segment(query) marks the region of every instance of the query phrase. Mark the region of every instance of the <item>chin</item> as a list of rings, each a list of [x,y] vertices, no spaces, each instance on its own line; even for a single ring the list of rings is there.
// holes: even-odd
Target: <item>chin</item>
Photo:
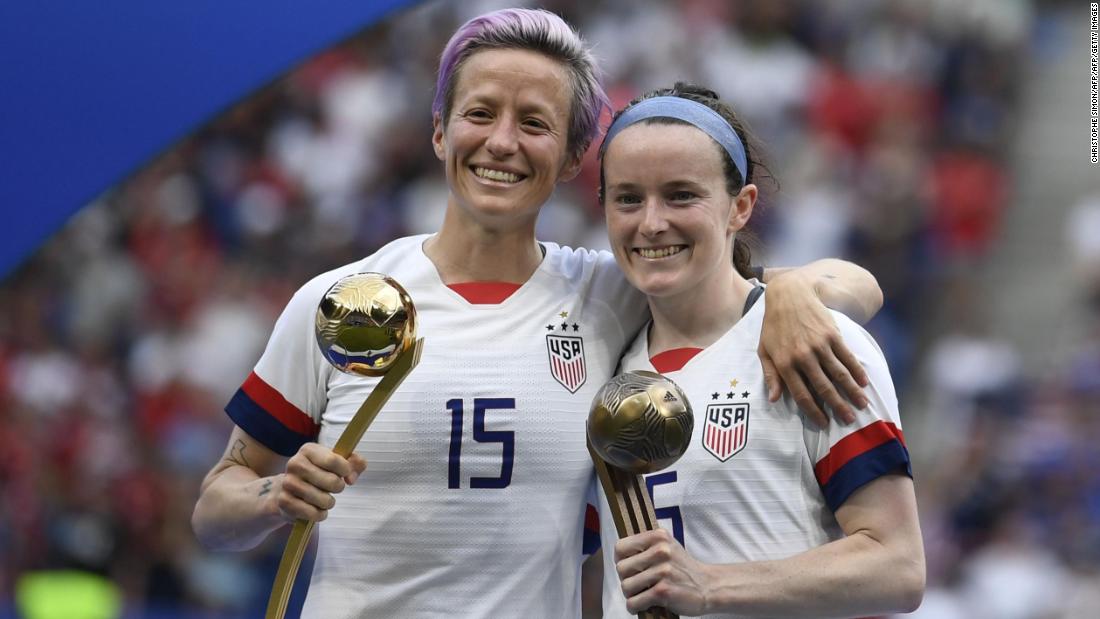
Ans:
[[[631,277],[631,282],[636,288],[648,297],[659,298],[671,296],[679,293],[682,287],[675,281],[670,281],[666,278],[662,277],[657,278],[653,277]]]

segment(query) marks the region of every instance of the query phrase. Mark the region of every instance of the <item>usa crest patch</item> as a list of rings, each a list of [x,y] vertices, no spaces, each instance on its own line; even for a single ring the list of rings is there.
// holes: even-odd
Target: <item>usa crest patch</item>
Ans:
[[[748,425],[750,408],[748,403],[739,403],[712,404],[707,407],[706,418],[702,433],[702,442],[705,449],[719,460],[724,462],[745,448],[748,437]]]
[[[547,334],[546,339],[551,373],[555,380],[570,392],[575,393],[585,382],[587,378],[583,342],[582,337]]]

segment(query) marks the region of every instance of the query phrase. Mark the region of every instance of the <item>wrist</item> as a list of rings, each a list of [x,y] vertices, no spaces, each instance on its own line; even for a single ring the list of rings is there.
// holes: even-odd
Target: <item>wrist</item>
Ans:
[[[807,273],[804,269],[798,268],[783,273],[775,278],[768,286],[767,291],[772,292],[773,296],[777,293],[784,295],[792,293],[804,293],[808,291],[816,298],[821,299],[825,289],[826,281],[819,274]]]
[[[281,492],[282,481],[285,474],[279,474],[262,478],[258,480],[259,490],[259,497],[262,501],[261,506],[261,511],[265,518],[271,522],[276,527],[288,521],[287,517],[283,513],[279,506],[279,502],[278,498]]]
[[[707,564],[703,564],[703,570],[704,580],[701,588],[701,608],[700,615],[709,615],[715,613],[715,583],[719,581],[715,577],[714,570],[717,566]]]
[[[702,598],[701,603],[702,607],[700,615],[708,615],[729,612],[731,600],[730,589],[737,581],[736,575],[728,572],[736,570],[736,565],[726,565],[704,564],[702,571],[704,578],[701,589]]]

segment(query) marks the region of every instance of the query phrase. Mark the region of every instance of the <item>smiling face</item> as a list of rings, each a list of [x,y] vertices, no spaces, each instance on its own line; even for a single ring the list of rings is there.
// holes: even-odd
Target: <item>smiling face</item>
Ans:
[[[445,124],[436,118],[433,143],[436,154],[444,162],[450,193],[448,207],[488,228],[533,225],[540,208],[548,199],[557,183],[574,177],[579,169],[579,158],[567,155],[572,90],[564,67],[556,61],[536,52],[514,49],[489,49],[472,54],[460,69],[455,90],[454,101]]]
[[[735,233],[748,222],[756,196],[756,186],[747,184],[736,197],[729,195],[719,146],[699,129],[685,124],[651,124],[640,123],[622,130],[609,145],[603,159],[605,186],[605,210],[610,243],[618,263],[632,284],[650,297],[669,297],[687,292],[704,295],[713,286],[728,285],[735,273],[732,261],[732,246]]]

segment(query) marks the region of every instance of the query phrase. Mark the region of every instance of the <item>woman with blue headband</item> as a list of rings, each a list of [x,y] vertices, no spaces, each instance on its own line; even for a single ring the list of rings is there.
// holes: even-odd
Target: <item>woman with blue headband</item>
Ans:
[[[863,616],[915,610],[922,598],[925,570],[910,464],[888,368],[874,339],[841,313],[832,315],[843,341],[859,359],[870,380],[863,393],[868,403],[850,424],[834,419],[824,428],[800,413],[792,398],[770,401],[756,354],[767,306],[762,285],[754,279],[743,234],[759,195],[753,177],[758,166],[742,123],[714,92],[678,83],[675,88],[651,92],[617,114],[601,147],[601,188],[612,251],[630,282],[647,295],[652,319],[623,357],[621,369],[660,371],[681,386],[693,406],[696,423],[691,447],[675,465],[646,479],[663,528],[618,540],[605,499],[600,501],[604,573],[604,617],[625,617],[656,605],[684,615],[787,617]]]

